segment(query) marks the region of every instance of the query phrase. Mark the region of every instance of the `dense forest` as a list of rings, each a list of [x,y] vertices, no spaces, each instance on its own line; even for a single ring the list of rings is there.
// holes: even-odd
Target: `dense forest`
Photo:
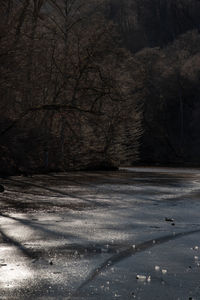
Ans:
[[[200,149],[200,127],[199,123],[200,107],[200,1],[196,0],[130,0],[119,1],[113,0],[110,4],[109,16],[118,24],[119,31],[123,39],[123,45],[130,50],[133,55],[135,61],[132,67],[133,78],[142,89],[140,101],[143,105],[142,120],[143,133],[140,140],[140,163],[150,165],[154,164],[167,165],[200,165],[199,153]]]
[[[137,163],[146,164],[192,164],[199,165],[200,159],[198,155],[200,148],[199,131],[200,99],[200,1],[196,0],[78,0],[1,0],[0,39],[0,91],[1,95],[0,110],[0,174],[17,174],[31,172],[62,171],[76,169],[108,169]]]

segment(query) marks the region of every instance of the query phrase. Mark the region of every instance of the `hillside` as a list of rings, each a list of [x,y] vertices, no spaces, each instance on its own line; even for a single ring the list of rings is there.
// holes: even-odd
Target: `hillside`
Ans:
[[[200,159],[198,154],[200,150],[200,140],[199,133],[200,129],[198,120],[200,113],[200,37],[200,1],[194,0],[141,0],[127,1],[109,1],[109,16],[118,26],[123,45],[134,54],[134,62],[132,66],[133,81],[135,85],[140,87],[141,91],[137,96],[143,106],[143,115],[142,120],[144,132],[141,139],[140,156],[140,160],[142,164],[157,164],[200,165]]]

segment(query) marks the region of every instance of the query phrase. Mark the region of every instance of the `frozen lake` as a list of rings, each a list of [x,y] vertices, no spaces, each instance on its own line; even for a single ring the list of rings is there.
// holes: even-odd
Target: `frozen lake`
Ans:
[[[118,172],[81,172],[41,175],[36,175],[32,177],[11,177],[0,182],[5,186],[5,192],[0,195],[0,299],[70,299],[91,300],[130,299],[153,300],[157,299],[168,300],[200,300],[200,169],[168,168],[121,168]]]

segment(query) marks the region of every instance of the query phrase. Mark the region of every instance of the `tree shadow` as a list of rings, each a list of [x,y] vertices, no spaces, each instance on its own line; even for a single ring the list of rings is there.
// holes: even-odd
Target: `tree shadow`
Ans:
[[[20,180],[16,180],[12,178],[10,178],[7,180],[14,182],[23,184],[38,188],[55,193],[60,196],[61,195],[67,196],[71,198],[78,199],[91,203],[96,205],[100,205],[99,203],[95,201],[91,201],[83,197],[74,195],[74,194],[69,193],[59,190],[47,187],[45,187],[41,185],[26,181]]]

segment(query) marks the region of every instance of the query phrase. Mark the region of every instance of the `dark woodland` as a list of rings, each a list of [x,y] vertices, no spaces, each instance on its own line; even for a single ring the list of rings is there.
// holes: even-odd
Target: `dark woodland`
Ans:
[[[200,97],[200,0],[75,0],[1,0],[0,21],[0,141],[0,173],[3,175],[41,173],[53,171],[112,169],[125,165],[141,164],[146,165],[200,165],[200,141],[199,137]]]

